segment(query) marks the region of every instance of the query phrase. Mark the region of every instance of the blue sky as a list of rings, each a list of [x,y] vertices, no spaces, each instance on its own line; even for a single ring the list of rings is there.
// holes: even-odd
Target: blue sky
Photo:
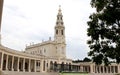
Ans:
[[[89,39],[87,36],[87,22],[89,19],[89,15],[93,13],[94,9],[90,7],[90,0],[4,0],[3,16],[2,21],[2,43],[3,45],[16,50],[22,51],[24,50],[26,45],[28,45],[32,42],[36,43],[40,43],[43,40],[48,40],[50,36],[51,37],[54,38],[54,28],[56,21],[56,16],[58,12],[59,6],[60,4],[61,6],[63,17],[65,28],[66,39],[67,47],[67,57],[73,59],[82,59],[87,56],[87,52],[89,51],[88,45],[86,43],[87,39]]]

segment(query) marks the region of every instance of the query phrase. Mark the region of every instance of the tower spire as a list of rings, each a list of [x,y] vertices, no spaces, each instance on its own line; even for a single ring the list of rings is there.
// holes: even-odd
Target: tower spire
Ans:
[[[61,13],[62,9],[61,11],[61,5],[59,5],[58,15],[62,15],[62,11]]]
[[[61,7],[59,4],[59,7],[57,17],[55,29],[54,40],[56,43],[57,50],[56,48],[57,52],[57,56],[60,58],[66,58],[66,46],[65,33],[65,29],[63,20],[63,16],[61,11]]]
[[[59,13],[61,13],[61,5],[59,5]]]
[[[58,11],[57,18],[56,25],[63,25],[63,17],[61,7],[61,5],[59,5],[59,10]]]
[[[54,36],[56,41],[60,43],[64,43],[63,42],[65,43],[65,29],[63,20],[63,16],[61,10],[61,6],[59,4],[59,10],[58,11],[56,23],[55,30],[55,35]]]

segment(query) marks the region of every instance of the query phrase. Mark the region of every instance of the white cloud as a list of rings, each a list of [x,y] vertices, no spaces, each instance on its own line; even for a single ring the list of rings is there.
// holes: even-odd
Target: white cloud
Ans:
[[[63,18],[66,29],[66,33],[67,49],[68,49],[67,52],[68,57],[75,59],[81,59],[88,55],[87,54],[87,53],[89,49],[87,44],[86,43],[87,37],[87,33],[86,28],[87,30],[87,25],[86,23],[88,20],[89,15],[95,10],[90,7],[90,1],[88,0],[5,0],[4,2],[4,6],[2,28],[2,43],[6,46],[19,50],[24,49],[26,44],[33,42],[37,43],[44,39],[45,40],[47,40],[50,36],[54,37],[54,28],[56,20],[56,17],[58,10],[59,5],[61,5],[62,12],[63,14]]]

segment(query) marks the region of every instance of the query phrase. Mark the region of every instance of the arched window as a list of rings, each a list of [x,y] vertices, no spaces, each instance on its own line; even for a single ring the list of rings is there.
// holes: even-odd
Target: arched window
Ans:
[[[58,15],[57,20],[59,20],[59,16]]]
[[[63,25],[63,22],[61,22],[61,25]]]
[[[46,49],[44,49],[44,53],[46,53]]]
[[[58,22],[55,23],[58,25]]]
[[[64,34],[62,29],[61,32],[62,36]]]
[[[56,30],[56,34],[58,34],[58,30]]]
[[[62,16],[61,19],[62,21]]]

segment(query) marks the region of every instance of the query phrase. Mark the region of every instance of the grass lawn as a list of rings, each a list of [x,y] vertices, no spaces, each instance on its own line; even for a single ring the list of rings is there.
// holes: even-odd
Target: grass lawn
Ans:
[[[88,75],[88,73],[59,73],[62,75]]]

